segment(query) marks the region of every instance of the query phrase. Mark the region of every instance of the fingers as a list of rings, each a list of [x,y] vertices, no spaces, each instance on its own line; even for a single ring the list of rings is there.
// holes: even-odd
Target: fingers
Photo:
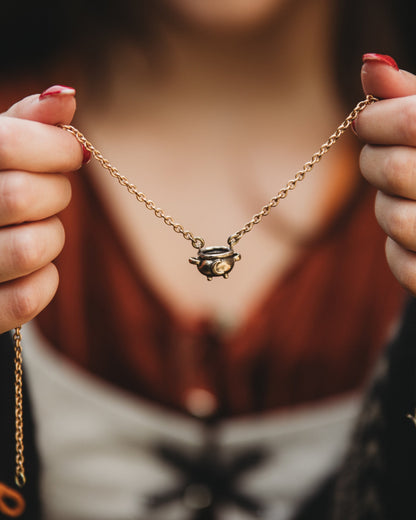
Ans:
[[[0,229],[0,249],[3,253],[0,257],[0,282],[8,281],[25,276],[34,272],[49,264],[52,260],[56,258],[63,248],[65,235],[63,227],[60,221],[56,216],[45,220],[26,224],[18,226],[5,227]]]
[[[32,221],[42,220],[60,212],[69,204],[71,197],[71,186],[69,181],[65,176],[57,174],[33,174],[25,172],[8,171],[0,172],[0,193],[1,197],[0,212],[0,226],[7,226]]]
[[[16,103],[6,112],[0,115],[0,170],[9,169],[36,172],[66,172],[78,170],[81,165],[84,157],[82,147],[71,136],[61,129],[55,127],[57,123],[69,124],[74,116],[76,106],[74,89],[67,87],[56,85],[39,94],[29,96]]]
[[[365,178],[379,190],[376,197],[375,211],[378,222],[387,235],[386,248],[386,256],[391,270],[397,279],[406,288],[416,295],[416,76],[405,71],[400,71],[392,58],[378,55],[367,55],[362,71],[363,91],[384,99],[366,108],[357,119],[355,129],[360,139],[366,143],[360,155],[360,167]]]
[[[365,178],[378,189],[388,194],[416,200],[416,148],[405,146],[386,146],[366,145],[362,150],[360,157],[360,169]]]
[[[395,144],[416,146],[416,105],[415,101],[416,91],[416,76],[406,71],[400,70],[394,60],[388,56],[376,54],[365,54],[363,58],[364,62],[362,67],[361,76],[364,92],[383,99],[383,100],[369,107],[360,115],[355,124],[355,128],[360,138],[365,142],[390,145]]]
[[[364,62],[361,71],[361,78],[363,89],[366,94],[371,94],[382,99],[387,99],[407,96],[416,94],[416,77],[409,72],[399,69],[395,61],[388,57],[384,56],[380,58],[375,54],[367,54],[363,56]]]
[[[2,115],[0,119],[0,170],[23,170],[31,172],[69,172],[79,169],[83,161],[83,153],[82,148],[72,135],[62,129],[49,125]]]
[[[69,203],[71,192],[69,180],[59,174],[36,174],[24,172],[4,171],[0,173],[0,333],[10,329],[31,319],[47,305],[56,291],[58,280],[56,269],[50,264],[61,251],[64,243],[64,231],[61,223],[55,214],[60,211]]]
[[[55,215],[66,207],[71,197],[71,191],[68,179],[60,173],[78,170],[85,158],[82,148],[72,135],[54,125],[58,123],[70,123],[75,111],[74,90],[67,87],[55,86],[38,95],[30,96],[13,105],[6,113],[0,115],[0,333],[26,322],[36,316],[51,300],[57,288],[58,282],[57,270],[51,263],[61,251],[64,243],[64,232],[62,224]]]
[[[26,97],[15,104],[4,114],[5,116],[36,121],[51,125],[55,125],[59,123],[68,124],[72,121],[76,109],[75,92],[74,88],[57,85],[46,90],[42,93]]]
[[[0,285],[0,332],[4,332],[29,321],[33,318],[46,307],[53,297],[57,289],[59,279],[57,270],[54,264],[49,264],[31,274],[13,281],[4,283]]]
[[[416,205],[414,201],[391,196],[379,191],[376,196],[375,211],[377,220],[382,228],[388,236],[403,248],[409,251],[416,251]]]
[[[61,251],[64,243],[64,231],[62,225],[57,216],[46,219],[16,226],[0,227],[0,333],[11,329],[32,319],[49,303],[56,291],[58,284],[58,275],[55,266],[51,263]]]
[[[416,146],[416,95],[406,97],[382,100],[366,108],[360,115],[355,123],[355,129],[358,136],[362,141],[369,143],[387,145],[401,145]]]
[[[416,253],[408,250],[402,247],[389,237],[386,242],[386,257],[390,268],[392,272],[401,285],[410,292],[414,294],[416,293],[416,271],[415,267],[416,263]]]
[[[397,247],[393,249],[392,245],[389,246],[391,266],[399,257],[398,250],[403,249],[403,257],[407,259],[406,267],[413,256],[406,254],[416,250],[416,149],[408,147],[390,147],[366,145],[363,149],[360,158],[360,168],[365,178],[379,190],[376,197],[375,210],[376,217],[381,227]],[[403,273],[403,266],[398,272]],[[416,271],[416,264],[412,267]],[[413,260],[416,262],[416,254]],[[416,285],[412,290],[416,291]]]

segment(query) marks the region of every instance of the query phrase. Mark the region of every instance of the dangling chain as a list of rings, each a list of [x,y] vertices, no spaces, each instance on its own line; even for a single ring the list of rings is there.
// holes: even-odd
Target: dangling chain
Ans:
[[[205,240],[201,237],[186,229],[179,223],[175,222],[173,217],[166,215],[164,210],[160,208],[123,175],[93,146],[79,130],[69,125],[57,125],[73,135],[111,175],[135,197],[137,201],[142,203],[168,226],[172,227],[175,232],[182,235],[185,239],[191,241],[193,247],[198,250],[198,256],[189,258],[190,263],[197,265],[199,271],[210,280],[215,276],[222,276],[226,278],[233,267],[235,262],[241,258],[240,254],[234,252],[233,248],[245,234],[249,233],[255,225],[261,222],[263,218],[269,214],[272,208],[276,207],[282,199],[286,198],[289,191],[294,190],[298,182],[302,181],[305,177],[330,149],[362,111],[369,105],[377,101],[374,96],[368,95],[365,100],[359,102],[352,111],[336,130],[312,157],[276,195],[240,229],[231,235],[227,239],[228,246],[217,246],[205,248]]]
[[[23,374],[22,361],[22,348],[21,344],[22,338],[20,326],[15,329],[13,337],[14,342],[15,368],[14,372],[15,376],[15,438],[16,444],[15,448],[16,454],[15,482],[18,487],[24,487],[26,480],[24,466],[24,449],[23,426],[23,393],[22,389],[23,383],[22,378]]]
[[[371,95],[367,95],[366,99],[359,102],[356,106],[336,130],[303,167],[296,174],[262,209],[259,213],[255,214],[243,227],[231,235],[228,239],[230,246],[235,245],[244,235],[252,230],[255,224],[258,224],[262,218],[270,213],[271,209],[277,206],[280,200],[286,198],[289,191],[294,190],[298,182],[303,180],[306,174],[312,170],[314,166],[318,163],[358,116],[367,106],[379,100]],[[157,207],[155,203],[151,200],[124,176],[120,174],[119,170],[110,163],[86,138],[80,131],[70,125],[58,125],[63,129],[74,135],[77,140],[87,149],[100,164],[105,169],[140,202],[145,204],[146,208],[154,212],[155,216],[162,219],[166,225],[171,226],[175,232],[180,234],[187,240],[191,241],[193,247],[197,249],[203,248],[205,244],[205,240],[199,236],[195,236],[191,231],[185,230],[182,225],[174,221],[173,217],[166,215],[163,209]]]
[[[281,188],[277,195],[272,198],[269,203],[264,206],[261,211],[253,216],[250,221],[246,223],[243,227],[228,238],[228,242],[230,246],[234,245],[246,234],[252,230],[255,225],[261,222],[262,218],[270,213],[271,209],[277,206],[282,199],[286,198],[288,192],[294,190],[298,182],[302,181],[305,177],[322,158],[344,133],[363,110],[368,106],[379,100],[371,95],[367,95],[365,100],[359,102],[356,106],[336,130],[320,148],[316,153],[312,155],[311,159],[303,165],[302,169],[295,174],[294,178],[288,181],[285,187]]]
[[[257,213],[240,229],[231,235],[227,239],[228,246],[205,247],[205,240],[201,237],[184,228],[181,224],[174,221],[173,217],[169,216],[133,184],[112,165],[86,138],[79,130],[69,125],[57,125],[72,134],[92,155],[100,164],[106,170],[140,202],[177,233],[182,235],[185,239],[190,241],[193,247],[198,250],[198,257],[189,258],[190,263],[197,265],[200,272],[206,276],[208,280],[215,276],[222,276],[226,278],[233,267],[235,261],[241,260],[240,254],[233,251],[233,246],[237,244],[242,237],[253,229],[254,225],[260,223],[281,200],[287,197],[289,191],[294,190],[298,182],[302,181],[305,177],[337,141],[364,109],[379,100],[371,95],[367,95],[366,99],[359,102],[337,129],[311,158],[279,192]],[[21,327],[16,327],[14,335],[15,365],[15,420],[16,460],[15,481],[17,486],[23,487],[26,481],[24,467],[24,463],[22,377],[22,368]]]

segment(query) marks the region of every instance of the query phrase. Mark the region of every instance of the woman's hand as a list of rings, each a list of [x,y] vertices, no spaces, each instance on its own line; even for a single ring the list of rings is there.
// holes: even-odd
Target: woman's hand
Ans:
[[[360,164],[361,170],[365,178],[378,189],[375,207],[376,216],[379,223],[388,236],[386,243],[386,255],[390,268],[399,282],[412,293],[416,295],[416,76],[405,71],[399,70],[395,62],[388,57],[370,54],[365,56],[362,71],[362,82],[365,93],[374,95],[382,100],[366,108],[355,123],[355,129],[360,139],[366,143],[361,153]]]
[[[70,201],[71,191],[69,181],[62,173],[78,170],[83,161],[83,151],[79,144],[66,132],[54,126],[58,123],[70,123],[76,107],[73,89],[56,86],[39,95],[34,95],[21,100],[0,116],[0,332],[6,331],[28,321],[38,314],[50,301],[55,293],[58,283],[58,273],[52,262],[60,252],[64,243],[64,229],[56,214],[66,207]]]

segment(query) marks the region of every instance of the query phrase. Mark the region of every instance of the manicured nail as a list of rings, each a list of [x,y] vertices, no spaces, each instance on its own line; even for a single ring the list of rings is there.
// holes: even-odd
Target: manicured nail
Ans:
[[[358,137],[358,134],[356,128],[356,120],[354,119],[351,123],[351,129],[356,136]]]
[[[41,93],[38,100],[42,100],[48,97],[53,96],[60,96],[67,95],[74,96],[76,93],[75,89],[72,88],[67,86],[59,85],[55,85],[51,87],[50,87]]]
[[[388,65],[392,67],[396,70],[397,70],[398,72],[399,68],[396,62],[393,58],[388,55],[379,54],[375,53],[367,53],[362,56],[363,63],[370,62],[370,61],[382,63]]]
[[[82,149],[83,155],[82,163],[83,165],[87,164],[91,161],[92,155],[91,151],[87,150],[84,145],[82,145]]]

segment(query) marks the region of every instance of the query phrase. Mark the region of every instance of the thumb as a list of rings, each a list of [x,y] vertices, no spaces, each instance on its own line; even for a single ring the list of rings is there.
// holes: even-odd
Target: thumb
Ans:
[[[364,92],[383,99],[409,96],[416,94],[416,76],[404,70],[400,70],[394,59],[386,55],[369,53],[363,55],[363,64],[361,72],[361,79]]]
[[[16,118],[30,120],[52,125],[60,124],[68,124],[72,121],[76,108],[75,96],[76,92],[74,88],[56,85],[49,88],[40,94],[31,95],[21,100],[9,108],[3,115]]]

